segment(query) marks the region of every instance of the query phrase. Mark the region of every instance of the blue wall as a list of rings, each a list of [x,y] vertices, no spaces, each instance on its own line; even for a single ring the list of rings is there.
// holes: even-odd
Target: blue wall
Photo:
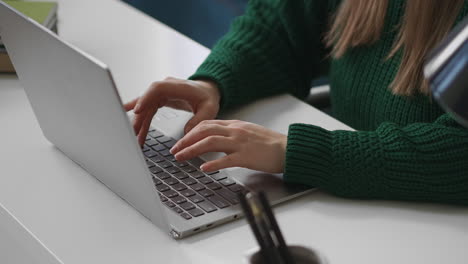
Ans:
[[[131,5],[162,22],[200,43],[205,46],[211,48],[214,44],[229,28],[229,26],[234,17],[243,13],[248,0],[125,0],[123,1]]]

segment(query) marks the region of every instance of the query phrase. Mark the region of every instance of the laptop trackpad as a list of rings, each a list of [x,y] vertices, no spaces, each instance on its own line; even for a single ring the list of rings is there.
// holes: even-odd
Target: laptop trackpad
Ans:
[[[270,201],[277,203],[286,200],[295,196],[295,195],[311,189],[311,188],[303,185],[293,184],[287,184],[282,180],[283,174],[271,174],[252,170],[243,168],[227,168],[229,169],[222,170],[238,182],[242,184],[250,190],[253,191],[265,191]],[[214,160],[226,155],[223,153],[206,153],[200,157],[206,161]]]
[[[238,182],[242,184],[246,187],[251,191],[263,191],[267,193],[269,200],[275,204],[289,199],[294,197],[299,194],[310,189],[309,187],[301,185],[291,184],[287,184],[282,180],[282,176],[271,174],[240,168],[234,168],[227,170],[229,176],[233,178]]]

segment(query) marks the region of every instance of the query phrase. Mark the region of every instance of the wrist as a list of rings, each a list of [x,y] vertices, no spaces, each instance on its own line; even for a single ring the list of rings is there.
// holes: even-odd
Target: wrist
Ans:
[[[205,79],[201,79],[203,80],[196,80],[196,82],[200,84],[203,88],[207,89],[210,95],[215,101],[219,106],[221,99],[221,94],[218,86],[217,83],[211,80]]]
[[[283,173],[285,168],[286,159],[287,143],[288,139],[286,135],[281,134],[279,143],[280,147],[281,161],[280,166],[280,172]]]

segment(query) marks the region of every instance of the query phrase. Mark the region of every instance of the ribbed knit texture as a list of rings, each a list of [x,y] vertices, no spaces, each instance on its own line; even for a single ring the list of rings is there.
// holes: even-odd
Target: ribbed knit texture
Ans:
[[[251,0],[245,15],[235,20],[228,34],[219,41],[205,61],[191,79],[212,79],[219,85],[222,96],[222,111],[271,95],[288,92],[302,99],[309,93],[311,79],[324,73],[328,73],[331,87],[331,97],[334,116],[358,131],[328,131],[313,125],[293,124],[289,128],[285,173],[285,180],[317,187],[334,194],[351,198],[426,201],[460,204],[468,204],[468,130],[459,125],[439,108],[429,97],[421,95],[406,97],[392,95],[388,87],[395,75],[399,66],[401,53],[390,59],[385,60],[398,33],[395,29],[400,22],[404,11],[404,0],[390,0],[385,25],[380,40],[372,45],[351,49],[340,59],[330,59],[328,52],[321,41],[327,29],[327,21],[338,5],[338,1],[282,0]],[[468,5],[466,1],[457,21],[468,13]]]

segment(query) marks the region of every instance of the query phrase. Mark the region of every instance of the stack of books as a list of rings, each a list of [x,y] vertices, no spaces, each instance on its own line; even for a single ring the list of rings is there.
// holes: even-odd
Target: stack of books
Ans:
[[[7,4],[51,30],[57,33],[57,3],[53,2],[31,2],[15,0],[9,1],[3,1]],[[1,34],[0,37],[0,73],[14,73],[15,71],[13,66],[8,56],[7,51],[1,39]]]

